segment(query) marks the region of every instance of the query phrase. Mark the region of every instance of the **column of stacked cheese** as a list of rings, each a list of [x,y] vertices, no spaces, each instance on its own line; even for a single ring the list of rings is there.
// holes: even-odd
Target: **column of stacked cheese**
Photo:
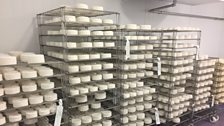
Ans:
[[[161,65],[162,63],[161,72],[162,72],[160,76],[154,75],[155,80],[160,83],[160,86],[158,86],[159,91],[158,92],[158,102],[159,103],[155,104],[159,111],[160,118],[162,123],[166,123],[167,121],[171,121],[175,123],[181,123],[181,118],[180,120],[181,115],[187,111],[190,105],[190,100],[194,97],[191,95],[186,93],[185,88],[186,80],[192,76],[189,72],[193,70],[193,65],[192,67],[193,60],[193,56],[195,52],[191,52],[186,48],[191,48],[196,44],[191,44],[191,42],[181,41],[177,41],[173,42],[172,39],[172,35],[165,35],[163,39],[164,39],[162,43],[157,43],[153,44],[155,50],[153,52],[154,57],[160,57],[161,59]],[[153,66],[153,70],[156,71],[158,70],[157,66]],[[154,115],[152,119],[155,119]]]
[[[224,59],[218,59],[215,66],[214,80],[213,84],[214,83],[212,87],[212,93],[215,97],[215,102],[216,104],[220,104],[224,103],[224,86],[223,88],[224,82]]]
[[[193,102],[192,102],[194,105],[193,111],[198,111],[209,108],[210,107],[210,103],[208,103],[209,99],[211,96],[211,87],[213,83],[212,79],[213,79],[214,68],[215,62],[214,60],[210,59],[209,60],[207,56],[200,56],[199,60],[195,61],[194,71],[192,73],[192,78],[187,81],[187,84],[188,88],[186,90],[188,93],[194,95]]]

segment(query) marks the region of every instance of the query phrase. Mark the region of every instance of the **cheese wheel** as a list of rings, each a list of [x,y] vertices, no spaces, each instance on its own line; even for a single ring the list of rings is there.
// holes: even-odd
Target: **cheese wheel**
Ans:
[[[36,84],[31,82],[31,83],[22,84],[22,91],[25,92],[32,92],[37,90],[37,85]]]
[[[40,107],[39,109],[38,107],[38,112],[40,116],[45,116],[50,114],[50,109],[45,107]]]
[[[124,27],[127,29],[137,29],[137,24],[128,24]]]
[[[104,45],[106,47],[115,47],[115,43],[113,42],[105,42]]]
[[[9,72],[4,72],[3,75],[5,80],[12,80],[21,79],[21,73],[17,71],[7,71]]]
[[[77,22],[80,23],[89,23],[90,22],[90,18],[89,17],[81,16],[79,17],[77,17]]]
[[[84,94],[89,93],[89,92],[88,88],[81,87],[77,87],[77,89],[78,89],[80,94]]]
[[[0,115],[0,125],[2,125],[6,123],[6,119],[1,113]]]
[[[91,35],[91,31],[89,30],[79,30],[78,33],[80,36],[90,36]]]
[[[38,112],[35,110],[29,109],[31,110],[24,110],[24,114],[26,119],[36,118],[38,116]]]
[[[92,70],[101,70],[102,68],[102,64],[92,64]]]
[[[90,77],[91,78],[90,76],[81,76],[80,78],[82,83],[83,82],[90,82],[91,81]]]
[[[22,70],[21,72],[22,78],[32,78],[37,77],[37,71],[33,70]]]
[[[145,113],[137,113],[137,117],[140,121],[141,120],[145,119]]]
[[[40,85],[41,89],[47,90],[48,89],[53,89],[55,86],[54,82],[47,82],[45,83],[41,83]]]
[[[103,32],[104,36],[113,36],[114,35],[113,31],[105,31]]]
[[[45,58],[44,58],[44,55],[41,54],[27,55],[26,58],[27,59],[25,62],[29,63],[29,64],[32,64],[32,63],[45,63]],[[24,61],[23,62],[24,62]]]
[[[74,42],[67,42],[66,45],[67,48],[76,48],[77,46],[78,45]]]
[[[97,109],[101,108],[101,103],[92,103],[91,106],[92,109]]]
[[[94,10],[103,11],[105,9],[101,6],[92,6],[93,11]]]
[[[93,47],[93,46],[92,42],[81,42],[77,44],[79,45],[78,46],[82,48],[89,48]]]
[[[43,96],[39,95],[31,95],[29,98],[29,102],[31,105],[36,104],[44,103],[43,102]]]
[[[113,79],[113,74],[111,73],[103,73],[102,75],[104,80]]]
[[[91,23],[95,23],[100,24],[102,23],[102,19],[96,18],[91,18],[90,21],[91,19]]]
[[[93,47],[104,47],[104,42],[93,42]]]
[[[103,118],[108,118],[112,116],[112,112],[109,110],[104,110],[102,111],[101,111]]]
[[[81,96],[77,96],[75,99],[76,102],[79,103],[83,103],[87,102],[87,95],[79,95]]]
[[[102,114],[100,113],[94,113],[90,116],[92,116],[92,120],[94,121],[98,121],[102,119]]]
[[[108,24],[113,24],[113,20],[111,19],[103,19],[103,23]]]
[[[77,118],[76,118],[72,118],[71,120],[72,126],[81,126],[81,122],[82,124],[81,119]]]
[[[113,67],[113,63],[104,63],[103,65],[102,63],[103,69],[112,69]]]
[[[87,4],[79,3],[74,7],[81,9],[88,9],[89,8]]]
[[[128,117],[130,121],[136,121],[137,120],[137,116],[135,115],[129,115]]]
[[[26,125],[30,125],[34,124],[38,122],[38,119],[28,119],[30,120],[25,120],[24,123]]]
[[[70,89],[70,95],[73,96],[79,95],[79,90],[77,89]]]
[[[88,60],[89,58],[89,54],[79,54],[78,57],[79,60]]]
[[[17,64],[17,60],[16,56],[11,56],[4,54],[0,54],[0,66],[3,65],[13,65]]]
[[[92,66],[90,65],[80,65],[80,71],[91,71],[92,70]]]
[[[57,107],[56,103],[50,103],[52,104],[47,104],[46,106],[49,110],[50,108],[50,113],[52,113],[52,114],[56,113]]]
[[[101,100],[106,98],[106,92],[97,92],[99,93],[95,93],[95,99],[97,100]]]
[[[88,111],[89,110],[89,106],[87,105],[82,105],[84,106],[79,106],[78,109],[79,111],[84,112]]]
[[[48,93],[44,95],[44,101],[56,101],[57,99],[57,94],[55,93]]]
[[[112,121],[110,120],[103,120],[102,122],[103,126],[112,126]]]
[[[49,68],[42,68],[37,70],[39,75],[40,76],[44,77],[49,76],[53,76],[54,72],[53,74],[53,69]]]
[[[6,110],[7,108],[6,102],[5,101],[1,101],[0,99],[0,111]]]
[[[90,54],[90,59],[100,59],[100,54],[96,54],[98,53],[94,54]]]
[[[152,124],[152,118],[151,117],[147,117],[144,119],[144,123],[147,124]]]
[[[88,124],[92,122],[92,117],[90,116],[85,116],[81,117],[81,119],[83,124]]]
[[[126,116],[121,118],[122,124],[125,124],[129,122],[128,116],[127,118]]]
[[[12,85],[8,85],[4,87],[4,91],[6,95],[7,94],[11,95],[12,94],[16,94],[20,93],[20,86],[18,84],[14,84]]]
[[[103,31],[92,31],[92,35],[97,36],[103,36],[103,34],[104,36]]]
[[[104,126],[100,123],[96,123],[91,126]]]
[[[128,109],[124,109],[126,108],[120,110],[122,115],[124,115],[128,114]]]
[[[69,65],[68,68],[67,68],[69,73],[72,73],[79,72],[79,66],[77,65]]]
[[[113,89],[117,86],[116,85],[112,83],[108,83],[108,85],[107,83],[108,89]]]
[[[139,103],[144,101],[144,98],[142,97],[138,97],[137,99],[136,97],[136,102],[138,102]]]
[[[100,56],[101,54],[101,59],[111,58],[111,53],[101,53]]]
[[[132,107],[128,107],[128,112],[131,113],[137,112],[136,111],[136,107],[134,106]]]
[[[15,111],[15,112],[10,113],[6,114],[9,122],[17,122],[21,120],[22,120],[22,115]]]

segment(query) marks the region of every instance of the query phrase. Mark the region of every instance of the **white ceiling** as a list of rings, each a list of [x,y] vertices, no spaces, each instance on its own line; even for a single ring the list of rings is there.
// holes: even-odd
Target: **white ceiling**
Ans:
[[[177,0],[179,4],[180,3],[186,4],[195,5],[204,4],[209,3],[213,3],[221,1],[219,0]]]

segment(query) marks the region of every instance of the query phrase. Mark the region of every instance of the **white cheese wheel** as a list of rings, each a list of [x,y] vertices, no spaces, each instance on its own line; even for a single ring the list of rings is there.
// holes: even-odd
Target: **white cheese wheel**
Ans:
[[[101,108],[101,103],[92,103],[91,106],[92,109],[97,109]]]
[[[93,42],[93,47],[104,47],[104,42]]]
[[[140,29],[143,30],[151,30],[151,25],[140,25]]]
[[[94,113],[90,116],[92,116],[92,120],[94,121],[98,121],[102,119],[102,114],[100,113]]]
[[[129,83],[129,87],[132,88],[136,88],[137,86],[137,85],[134,81],[133,83]]]
[[[144,119],[144,123],[147,124],[152,124],[152,118],[151,117],[147,117]]]
[[[89,58],[89,54],[79,54],[78,57],[79,60],[88,60]]]
[[[94,54],[90,54],[90,59],[100,59],[100,54],[96,54],[98,53]]]
[[[102,68],[102,64],[92,64],[92,70],[101,70]]]
[[[16,56],[10,56],[6,54],[0,54],[0,65],[13,65],[17,64],[17,60]]]
[[[113,24],[113,20],[111,19],[103,19],[103,23],[108,24]]]
[[[108,85],[107,83],[108,89],[113,89],[117,86],[116,85],[112,83],[108,83]]]
[[[136,82],[136,86],[139,87],[140,87],[144,86],[144,82],[138,82],[140,81]]]
[[[128,105],[128,101],[122,101],[121,103],[121,107],[122,106],[124,107]]]
[[[16,108],[27,106],[28,106],[28,98],[14,98],[12,101],[13,107]]]
[[[70,95],[73,96],[79,95],[79,90],[77,89],[70,89]]]
[[[101,111],[103,118],[108,118],[112,116],[112,112],[109,110],[104,110],[102,111]]]
[[[127,118],[126,116],[121,118],[122,124],[125,124],[129,122],[128,116]]]
[[[31,83],[33,82],[30,83],[22,84],[22,91],[25,92],[32,92],[37,90],[37,86],[36,83]]]
[[[33,105],[34,104],[38,104],[43,103],[43,96],[39,95],[33,95],[29,96],[28,100],[29,98],[29,104]]]
[[[22,74],[22,78],[32,78],[37,77],[37,71],[33,70],[22,70],[21,73]]]
[[[67,42],[66,45],[67,48],[76,48],[77,46],[78,45],[74,42]]]
[[[136,100],[134,99],[130,99],[129,101],[128,99],[128,104],[131,105],[135,104],[136,102]]]
[[[101,54],[101,59],[111,58],[111,56],[112,58],[111,53],[101,53],[100,56]]]
[[[49,76],[53,76],[54,72],[53,74],[53,69],[49,68],[42,68],[37,70],[39,75],[40,76],[44,77]]]
[[[66,56],[68,61],[74,61],[78,60],[78,56],[73,54],[69,54]]]
[[[132,107],[128,107],[128,112],[131,113],[137,112],[136,111],[136,107],[134,106],[130,106]]]
[[[94,92],[98,91],[98,87],[96,86],[86,86],[88,87],[90,92]]]
[[[103,126],[112,126],[112,121],[110,120],[103,120],[102,122]]]
[[[104,45],[106,47],[115,47],[115,43],[113,42],[105,42]]]
[[[69,73],[72,73],[79,72],[79,66],[77,65],[69,65],[68,68],[67,68]]]
[[[80,71],[91,71],[92,70],[92,66],[90,65],[80,65]]]
[[[80,94],[84,94],[89,93],[89,92],[88,88],[81,87],[77,87],[77,89],[78,89]]]
[[[76,22],[76,17],[71,15],[65,15],[65,17],[64,17],[66,22]]]
[[[37,111],[32,109],[27,109],[29,110],[24,110],[24,114],[26,119],[36,118],[38,116],[38,112]]]
[[[91,23],[95,23],[100,24],[102,23],[102,19],[96,18],[91,18],[90,21],[91,19]]]
[[[128,93],[123,93],[122,95],[124,99],[130,98],[130,94]]]
[[[102,66],[103,64],[103,69],[112,69],[113,67],[113,63],[103,63]]]
[[[79,44],[78,42],[78,47],[85,48],[91,48],[93,46],[92,42],[80,42]]]
[[[89,110],[89,106],[87,105],[82,105],[84,106],[79,106],[78,109],[79,111],[84,112],[88,111]]]
[[[53,101],[57,100],[57,94],[55,93],[48,93],[44,95],[44,101]]]
[[[15,84],[11,85],[6,85],[4,88],[4,90],[5,94],[9,94],[9,95],[13,94],[17,94],[20,93],[20,86],[18,84]]]
[[[145,94],[144,93],[142,90],[138,90],[136,91],[137,95],[137,96],[141,96]]]
[[[80,77],[69,77],[69,83],[72,84],[77,84],[81,83],[81,81]]]
[[[137,115],[136,115],[132,114],[134,115],[129,115],[128,117],[130,121],[136,121],[137,119]]]
[[[105,31],[103,32],[104,36],[113,36],[114,35],[113,31]]]
[[[75,8],[84,9],[88,9],[89,8],[87,4],[79,3],[75,6]]]
[[[92,80],[96,80],[94,81],[98,80],[102,80],[102,75],[100,74],[95,74],[91,76]]]
[[[137,113],[137,117],[140,121],[141,120],[145,119],[145,113]]]
[[[113,79],[113,74],[111,73],[103,73],[102,76],[103,74],[103,78],[104,80]]]
[[[131,70],[137,69],[137,65],[135,64],[130,64],[129,67],[130,71]]]
[[[124,109],[126,108],[120,110],[122,115],[124,115],[128,114],[128,109]]]
[[[143,100],[148,101],[152,100],[152,95],[148,95],[143,98],[145,99]]]
[[[5,101],[1,101],[0,99],[0,111],[6,110],[7,108],[6,102]],[[1,117],[1,116],[0,115],[0,117]]]
[[[2,125],[6,123],[6,119],[1,113],[0,115],[0,125]]]
[[[50,114],[50,109],[45,107],[41,107],[37,109],[40,116],[45,116]]]
[[[91,31],[89,30],[79,30],[78,33],[78,35],[83,36],[90,36],[91,35]]]
[[[101,100],[106,98],[106,92],[97,92],[99,93],[95,93],[95,99],[97,100]]]
[[[82,124],[81,119],[77,118],[76,118],[72,118],[71,120],[72,126],[81,126],[81,122]]]
[[[80,23],[89,23],[90,22],[90,18],[89,17],[81,16],[79,17],[77,17],[77,22]]]
[[[140,105],[136,105],[136,110],[139,111],[143,111],[144,109],[144,105],[142,104],[138,104]]]
[[[24,123],[26,125],[33,125],[38,122],[38,119],[28,119],[30,120],[25,120]]]
[[[91,81],[91,77],[89,76],[80,76],[81,82],[90,82]]]
[[[17,122],[22,120],[22,115],[17,112],[14,112],[6,114],[9,122]]]
[[[7,71],[9,72],[4,72],[3,75],[5,80],[12,80],[21,79],[21,73],[17,71]]]
[[[145,55],[143,54],[138,54],[137,57],[137,59],[144,59],[145,57]]]
[[[103,10],[105,9],[101,6],[92,6],[92,10],[104,11]]]
[[[83,124],[88,124],[92,122],[92,117],[90,116],[85,116],[81,117],[81,119]]]
[[[87,102],[87,95],[79,95],[81,96],[77,96],[75,99],[76,102],[79,103],[83,103]]]
[[[150,103],[144,103],[144,108],[147,109],[151,109],[152,108],[152,104]]]
[[[40,85],[41,89],[47,90],[48,89],[53,89],[55,86],[54,82],[44,82],[46,83],[41,83]]]
[[[137,29],[137,24],[128,24],[124,27],[127,29]]]
[[[92,31],[92,35],[97,36],[103,36],[104,35],[103,31]]]

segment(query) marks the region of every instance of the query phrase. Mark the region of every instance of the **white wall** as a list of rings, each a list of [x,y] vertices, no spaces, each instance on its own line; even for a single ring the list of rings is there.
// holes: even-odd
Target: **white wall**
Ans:
[[[87,3],[90,5],[101,5],[108,10],[117,11],[121,13],[121,24],[131,23],[146,24],[150,24],[156,27],[162,27],[185,26],[194,26],[202,28],[202,45],[201,52],[208,54],[212,56],[220,56],[224,57],[224,50],[221,48],[224,47],[224,43],[221,41],[224,39],[224,35],[222,35],[224,31],[224,22],[218,21],[199,19],[195,19],[180,17],[159,15],[146,13],[146,10],[156,6],[158,6],[162,3],[154,0],[0,0],[0,32],[1,36],[0,39],[1,44],[0,48],[1,52],[5,52],[10,50],[14,50],[33,51],[37,52],[39,51],[37,30],[36,25],[36,14],[51,9],[58,7],[61,5],[74,5],[78,2]],[[216,3],[210,4],[197,6],[179,5],[176,7],[169,10],[173,11],[202,14],[213,16],[217,16],[224,17],[224,3]]]

